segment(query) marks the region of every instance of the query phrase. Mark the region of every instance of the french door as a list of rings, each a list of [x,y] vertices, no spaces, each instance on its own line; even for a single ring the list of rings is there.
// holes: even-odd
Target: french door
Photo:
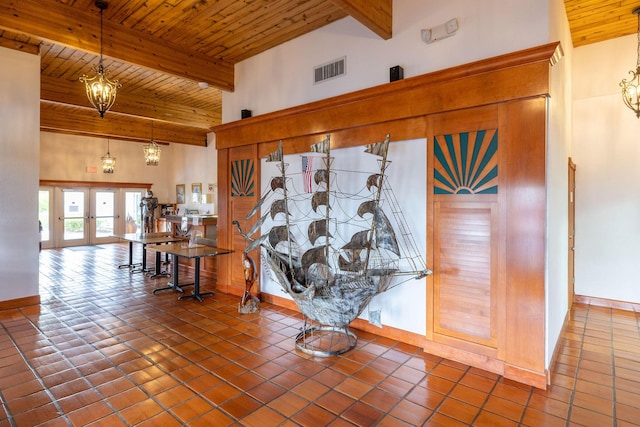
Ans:
[[[145,193],[146,188],[113,188],[41,186],[38,194],[39,204],[38,216],[40,228],[41,247],[44,249],[60,247],[98,244],[116,242],[113,234],[134,233],[141,229],[140,203]]]
[[[57,237],[58,247],[107,243],[117,241],[112,236],[117,232],[116,227],[117,212],[116,197],[117,190],[111,189],[90,189],[75,188],[71,189],[59,189],[60,194],[58,210],[60,214],[58,218]]]

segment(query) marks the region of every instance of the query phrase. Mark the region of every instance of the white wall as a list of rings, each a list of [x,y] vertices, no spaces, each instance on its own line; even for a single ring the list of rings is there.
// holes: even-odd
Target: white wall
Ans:
[[[382,40],[352,18],[346,18],[236,65],[236,89],[234,93],[223,93],[223,122],[240,120],[240,109],[251,109],[254,116],[389,82],[389,68],[396,65],[403,66],[405,78],[519,50],[550,43],[550,8],[557,8],[561,0],[504,2],[499,0],[466,1],[462,0],[395,0],[393,6],[393,37],[389,40]],[[403,307],[383,318],[383,324],[418,333],[424,333],[426,316],[425,298],[386,293],[380,297],[388,307]],[[312,67],[347,56],[347,75],[316,85],[312,82]],[[459,30],[455,36],[432,44],[425,44],[420,38],[420,30],[442,24],[452,18],[458,18]],[[411,205],[426,205],[424,187],[412,187],[412,193],[404,194],[400,202],[411,200]],[[426,155],[417,155],[405,161],[414,171],[426,168]],[[554,267],[551,279],[562,283],[561,260]],[[552,215],[563,208],[554,201],[562,196],[554,195]],[[555,260],[560,244],[559,236],[550,254]],[[560,147],[554,157],[565,156],[566,148]],[[565,107],[560,102],[555,109],[560,117]],[[553,135],[554,140],[564,136],[559,128]],[[268,293],[283,294],[267,285]]]
[[[0,301],[38,295],[38,205],[37,201],[38,187],[38,176],[40,104],[40,60],[39,56],[0,47],[0,129],[0,219],[0,297]]]
[[[547,142],[547,236],[546,307],[546,367],[550,364],[552,356],[564,322],[568,307],[568,175],[568,159],[571,154],[571,68],[573,52],[569,29],[563,2],[559,0],[550,0],[551,41],[559,40],[565,56],[552,68],[551,93],[549,100],[549,124]]]
[[[144,161],[143,148],[144,144],[130,141],[109,140],[109,151],[111,156],[116,158],[116,165],[114,174],[103,174],[101,167],[101,157],[107,153],[107,139],[42,132],[40,148],[40,179],[47,180],[93,181],[102,182],[129,182],[152,183],[152,190],[161,203],[176,203],[176,184],[185,184],[186,195],[189,202],[186,207],[210,211],[215,208],[215,204],[210,203],[206,205],[192,203],[190,197],[191,183],[201,183],[205,195],[209,183],[217,184],[217,154],[213,143],[209,143],[207,147],[202,147],[179,144],[160,145],[161,151],[159,166],[147,166]],[[96,166],[97,172],[87,172],[87,167]],[[216,190],[213,197],[217,197]]]
[[[636,67],[637,38],[636,34],[578,48],[574,52],[573,75],[573,157],[576,164],[576,294],[629,302],[640,303],[640,290],[637,267],[640,259],[640,206],[640,120],[623,104],[619,82],[630,77],[628,72]]]
[[[535,0],[522,0],[515,2],[492,0],[467,1],[463,0],[395,0],[393,6],[393,38],[385,41],[350,17],[343,19],[235,65],[237,89],[232,93],[223,92],[223,122],[238,120],[242,109],[248,109],[257,115],[389,82],[389,68],[396,65],[403,66],[405,78],[539,45],[549,42],[548,18],[549,14],[548,5]],[[313,67],[343,57],[347,56],[347,75],[313,86]],[[420,30],[442,24],[453,18],[458,18],[459,29],[455,36],[432,44],[425,44],[421,39]]]

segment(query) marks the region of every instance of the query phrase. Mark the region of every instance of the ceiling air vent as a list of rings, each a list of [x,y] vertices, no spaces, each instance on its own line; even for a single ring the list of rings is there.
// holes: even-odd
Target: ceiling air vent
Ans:
[[[346,74],[346,57],[343,57],[328,63],[314,67],[314,84],[315,84],[335,78],[342,76]]]

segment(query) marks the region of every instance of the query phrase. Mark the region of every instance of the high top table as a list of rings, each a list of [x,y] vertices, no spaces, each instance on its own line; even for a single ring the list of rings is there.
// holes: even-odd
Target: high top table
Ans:
[[[129,259],[128,264],[119,265],[118,268],[129,268],[131,273],[138,272],[148,272],[146,265],[146,251],[147,245],[159,245],[182,241],[186,238],[175,236],[170,233],[146,233],[142,234],[138,233],[127,233],[125,234],[115,234],[112,236],[129,242]],[[140,263],[133,263],[133,243],[139,243],[143,245],[142,262]],[[169,273],[163,272],[161,269],[161,259],[160,252],[156,251],[156,256],[155,271],[151,277],[162,276],[169,276]],[[139,270],[135,269],[140,266]]]
[[[164,245],[160,248],[150,248],[153,250],[164,252],[173,256],[173,264],[172,269],[173,271],[172,280],[168,282],[166,287],[155,289],[153,292],[169,289],[174,289],[180,292],[183,292],[182,286],[194,285],[194,289],[190,295],[183,295],[178,298],[180,300],[190,298],[194,298],[201,302],[203,301],[203,296],[215,294],[212,292],[200,292],[200,259],[204,257],[212,257],[232,253],[232,250],[201,244],[192,245],[188,242],[184,241],[180,243],[171,243]],[[180,284],[179,279],[178,257],[192,258],[195,259],[195,267],[194,282],[190,283]]]

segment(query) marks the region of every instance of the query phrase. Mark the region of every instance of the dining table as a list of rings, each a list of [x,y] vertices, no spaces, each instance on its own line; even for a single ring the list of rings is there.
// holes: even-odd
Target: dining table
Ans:
[[[202,302],[204,296],[213,295],[214,291],[202,292],[200,288],[200,259],[207,257],[213,257],[232,253],[233,251],[229,249],[220,248],[216,246],[189,241],[169,243],[159,248],[152,247],[151,250],[162,251],[172,256],[172,276],[166,287],[158,288],[153,291],[154,294],[159,291],[173,289],[184,294],[183,286],[193,285],[195,289],[189,294],[183,295],[178,298],[180,300],[192,298]],[[195,260],[193,282],[180,283],[179,276],[179,257],[191,259]]]
[[[186,237],[177,236],[167,232],[163,233],[135,233],[115,234],[112,236],[122,240],[128,241],[129,245],[129,254],[128,263],[119,265],[118,268],[129,268],[131,273],[139,272],[148,273],[150,277],[165,276],[170,276],[170,273],[162,270],[161,255],[161,251],[156,251],[155,268],[153,272],[147,268],[147,255],[146,250],[148,245],[163,246],[170,243],[184,241]],[[137,263],[133,263],[133,243],[143,244],[142,261]]]

